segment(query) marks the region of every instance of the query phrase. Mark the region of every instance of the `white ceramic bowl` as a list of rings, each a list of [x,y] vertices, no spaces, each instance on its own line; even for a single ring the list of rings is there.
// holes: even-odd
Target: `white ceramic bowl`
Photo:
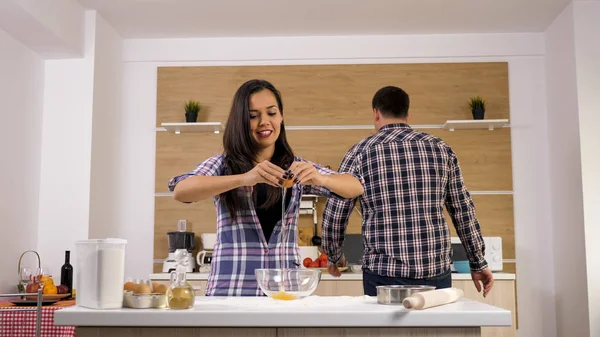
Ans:
[[[354,273],[362,273],[362,265],[356,264],[352,264],[351,266],[350,264],[351,271]]]
[[[300,299],[309,296],[315,291],[320,281],[322,273],[320,269],[303,269],[256,269],[255,273],[258,284],[265,295],[275,299],[287,299],[285,300]]]

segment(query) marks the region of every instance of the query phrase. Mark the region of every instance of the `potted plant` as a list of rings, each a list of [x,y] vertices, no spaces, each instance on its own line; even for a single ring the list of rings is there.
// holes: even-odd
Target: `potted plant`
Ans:
[[[486,102],[483,98],[477,96],[476,97],[472,97],[470,98],[469,107],[471,108],[472,116],[473,114],[473,119],[477,120],[481,120],[484,119]]]
[[[194,123],[197,121],[198,115],[200,108],[200,103],[196,101],[191,100],[185,103],[185,112],[186,122],[190,123]]]

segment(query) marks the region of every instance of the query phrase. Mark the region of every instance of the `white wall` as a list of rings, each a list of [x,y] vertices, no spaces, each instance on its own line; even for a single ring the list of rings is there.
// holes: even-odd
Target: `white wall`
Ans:
[[[600,122],[600,1],[574,1],[573,6],[575,54],[577,81],[577,94],[579,117],[579,128],[581,156],[581,174],[583,194],[583,209],[586,255],[588,300],[590,327],[590,336],[600,336],[600,263],[598,257],[600,257],[600,245],[596,242],[600,236],[600,214],[597,209],[600,204],[600,133],[597,128]]]
[[[600,121],[600,101],[598,97],[600,90],[600,46],[599,34],[600,1],[575,1],[560,14],[546,31],[547,93],[549,129],[551,191],[555,238],[555,267],[557,314],[557,330],[560,335],[593,336],[600,335],[600,290],[598,286],[600,279],[598,258],[600,250],[596,241],[599,234],[600,218],[596,210],[600,202],[600,163],[598,147],[600,136],[595,127]]]
[[[16,292],[17,276],[17,263],[21,254],[27,250],[35,250],[37,245],[38,197],[40,178],[40,167],[44,62],[32,51],[4,31],[0,29],[0,115],[4,126],[0,136],[0,165],[1,169],[0,180],[0,229],[2,236],[0,243],[0,292]],[[37,260],[33,254],[27,254],[23,261],[23,267],[37,267]]]
[[[548,127],[548,143],[551,150],[549,158],[551,207],[549,210],[552,215],[554,225],[555,279],[557,314],[556,324],[558,336],[589,336],[589,325],[587,305],[587,287],[585,263],[584,230],[582,210],[581,159],[579,151],[579,135],[578,108],[575,63],[572,6],[568,6],[546,31],[546,68]]]
[[[0,29],[3,29],[16,39],[22,42],[44,59],[55,58],[68,58],[81,57],[83,52],[84,32],[84,9],[77,0],[5,0],[0,2]]]
[[[46,61],[46,78],[45,87],[42,166],[42,179],[40,191],[40,209],[38,235],[40,253],[44,255],[46,264],[55,275],[59,275],[60,268],[64,261],[64,250],[75,250],[74,241],[91,238],[120,237],[116,216],[122,206],[119,188],[119,176],[121,152],[120,140],[121,128],[122,39],[110,25],[94,11],[86,11],[85,54],[83,58]],[[76,254],[72,254],[72,264],[76,265]]]
[[[92,147],[90,187],[89,226],[89,237],[97,239],[119,236],[119,230],[116,218],[118,211],[122,205],[118,187],[119,185],[121,125],[120,115],[121,107],[120,103],[122,75],[122,39],[102,17],[97,15],[96,19],[93,90]]]
[[[121,164],[118,190],[121,196],[122,207],[117,218],[121,237],[127,239],[126,260],[125,270],[128,277],[147,278],[153,270],[154,220],[155,146],[156,142],[155,132],[156,118],[156,83],[157,79],[156,68],[153,64],[135,63],[124,64],[123,73],[123,85],[121,127]]]
[[[542,34],[488,34],[482,35],[341,37],[214,39],[124,40],[123,114],[121,192],[125,206],[119,216],[119,224],[129,239],[128,252],[134,252],[143,262],[126,261],[126,274],[135,277],[145,277],[152,271],[153,233],[156,97],[156,72],[158,66],[239,65],[278,64],[319,64],[449,62],[509,61],[509,73],[513,147],[516,248],[518,274],[517,283],[519,303],[519,336],[536,337],[556,337],[553,284],[554,268],[552,249],[544,240],[552,240],[552,233],[548,191],[548,154],[545,112],[544,59],[544,40]]]
[[[514,202],[515,234],[519,328],[517,336],[524,337],[535,336],[546,337],[563,336],[556,333],[555,321],[555,309],[553,247],[548,243],[553,241],[552,216],[549,212],[549,186],[547,128],[545,93],[544,59],[540,57],[524,58],[509,61],[509,80]]]
[[[167,39],[130,39],[125,42],[123,61],[128,62],[201,62],[205,64],[226,64],[230,61],[234,64],[243,64],[249,62],[262,62],[260,64],[304,62],[320,63],[324,60],[330,60],[351,63],[355,58],[359,63],[368,60],[374,63],[386,62],[385,58],[418,58],[475,57],[543,55],[543,41],[538,34],[481,34],[449,35],[368,36],[244,38]]]
[[[88,238],[90,198],[90,184],[94,65],[94,43],[96,18],[94,12],[86,12],[86,36],[84,57],[76,59],[46,60],[44,104],[43,110],[44,118],[42,137],[42,159],[38,229],[38,249],[44,260],[43,264],[49,267],[54,276],[60,275],[60,268],[64,261],[64,250],[74,251],[74,241]],[[76,265],[76,257],[72,253],[72,264]]]

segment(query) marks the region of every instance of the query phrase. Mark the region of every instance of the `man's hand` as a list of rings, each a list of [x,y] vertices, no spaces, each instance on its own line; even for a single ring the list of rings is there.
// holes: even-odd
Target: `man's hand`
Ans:
[[[339,277],[341,276],[341,272],[338,267],[338,266],[342,267],[345,266],[346,261],[344,256],[342,256],[342,258],[337,262],[339,263],[334,264],[328,261],[328,265],[327,267],[328,273],[335,277]]]
[[[482,288],[481,282],[483,285],[483,296],[486,297],[493,286],[494,281],[492,271],[488,268],[478,272],[471,272],[472,279],[478,292],[481,292]]]

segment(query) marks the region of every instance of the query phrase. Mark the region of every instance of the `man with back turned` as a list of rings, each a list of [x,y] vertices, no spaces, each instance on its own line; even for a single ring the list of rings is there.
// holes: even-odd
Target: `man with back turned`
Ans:
[[[363,258],[363,284],[365,295],[376,296],[376,285],[430,285],[439,288],[451,288],[451,247],[449,227],[443,213],[444,205],[450,216],[470,262],[472,278],[477,289],[486,296],[493,286],[493,277],[484,257],[484,244],[472,199],[464,183],[457,156],[450,146],[442,140],[429,134],[414,130],[408,125],[409,95],[398,87],[388,86],[377,91],[372,100],[374,124],[377,132],[353,146],[344,157],[338,171],[350,173],[364,178],[364,192],[359,198],[362,210]],[[329,198],[323,216],[322,246],[329,259],[328,272],[336,277],[341,275],[337,266],[344,261],[342,249],[347,223],[357,199]]]

